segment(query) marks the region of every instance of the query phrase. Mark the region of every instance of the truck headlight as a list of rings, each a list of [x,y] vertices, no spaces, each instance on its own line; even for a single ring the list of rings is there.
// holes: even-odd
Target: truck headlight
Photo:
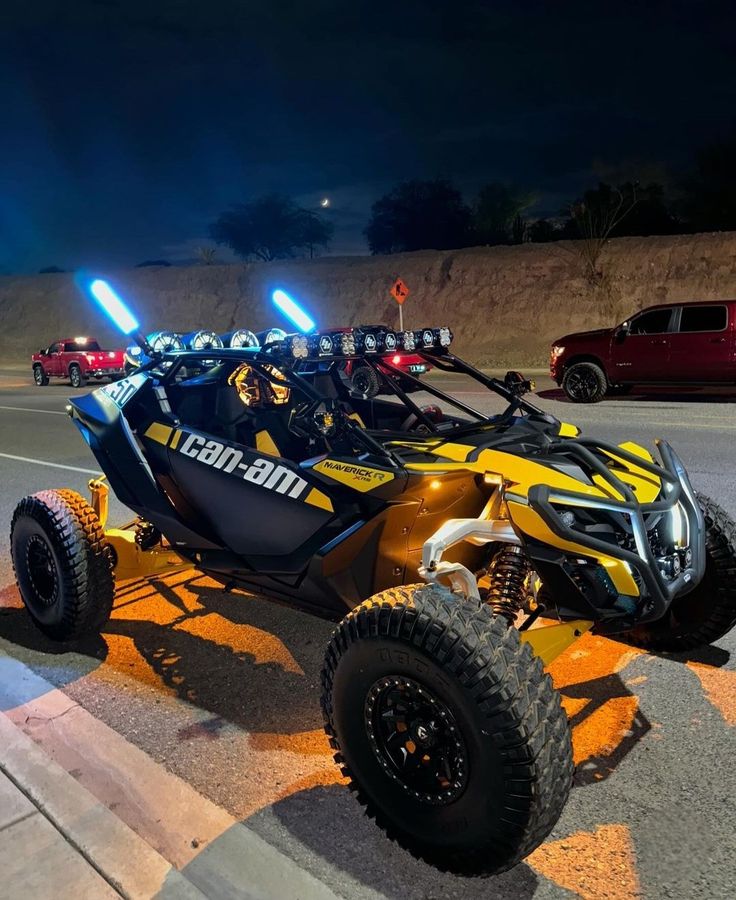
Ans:
[[[553,345],[551,348],[551,356],[556,359],[564,352],[565,348],[563,345]]]

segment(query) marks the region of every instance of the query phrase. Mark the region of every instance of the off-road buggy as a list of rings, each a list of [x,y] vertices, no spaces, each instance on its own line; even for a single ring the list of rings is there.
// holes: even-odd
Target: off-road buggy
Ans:
[[[436,866],[484,875],[508,869],[540,844],[558,820],[572,783],[573,766],[569,723],[544,666],[589,629],[657,649],[676,650],[709,642],[728,632],[736,619],[736,529],[719,505],[695,493],[679,458],[666,442],[658,442],[659,463],[642,446],[594,441],[528,402],[529,383],[515,373],[497,381],[452,354],[448,328],[398,332],[379,326],[288,335],[265,346],[151,353],[131,377],[70,401],[70,415],[94,454],[116,496],[138,516],[127,528],[106,528],[108,489],[102,478],[91,482],[91,503],[69,490],[44,491],[21,500],[12,521],[12,555],[21,596],[36,625],[53,638],[67,640],[103,628],[112,610],[115,579],[146,578],[189,566],[221,581],[337,620],[322,672],[322,704],[326,729],[337,761],[369,813],[388,834]],[[436,372],[470,378],[477,392],[490,391],[504,400],[505,410],[490,416],[442,389],[442,378],[420,379],[391,364],[397,346],[423,356]],[[357,394],[345,370],[352,359],[374,371],[371,390]]]

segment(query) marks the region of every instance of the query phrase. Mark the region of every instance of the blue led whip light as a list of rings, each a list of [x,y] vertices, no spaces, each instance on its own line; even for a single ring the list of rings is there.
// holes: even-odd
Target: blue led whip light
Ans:
[[[140,328],[139,322],[122,300],[107,282],[101,279],[94,279],[89,287],[91,293],[109,317],[123,334],[129,335]]]
[[[276,306],[298,329],[304,333],[308,333],[316,329],[316,324],[306,311],[287,294],[282,290],[278,289],[273,292],[272,297],[273,301]]]

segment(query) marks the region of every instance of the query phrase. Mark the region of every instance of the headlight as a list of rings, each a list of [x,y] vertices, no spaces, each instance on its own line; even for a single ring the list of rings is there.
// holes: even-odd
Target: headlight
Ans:
[[[554,359],[558,357],[565,351],[565,347],[561,345],[553,345],[551,348],[551,354]]]
[[[304,335],[298,335],[291,338],[290,345],[292,356],[296,359],[307,358],[309,354],[309,345],[308,338]]]
[[[184,351],[185,347],[182,338],[177,334],[167,331],[159,331],[148,335],[147,341],[150,346],[155,352],[160,353]]]
[[[228,345],[230,348],[253,347],[260,347],[258,339],[254,333],[247,329],[238,329],[232,333],[229,338]]]
[[[282,329],[278,328],[271,328],[266,334],[264,340],[264,346],[285,340],[287,336],[286,332]]]
[[[415,348],[415,337],[413,331],[405,331],[401,336],[404,351],[413,351]]]
[[[186,341],[190,349],[195,351],[206,350],[223,347],[223,343],[219,336],[214,332],[210,330],[200,330],[187,336]]]
[[[452,333],[448,327],[441,327],[439,330],[439,340],[440,346],[445,347],[449,347],[452,341]]]
[[[355,337],[352,331],[340,334],[340,349],[342,354],[348,356],[355,355],[356,351]]]

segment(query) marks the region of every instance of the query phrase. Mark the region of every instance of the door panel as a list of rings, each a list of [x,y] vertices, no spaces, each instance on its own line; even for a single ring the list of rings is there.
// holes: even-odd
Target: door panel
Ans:
[[[724,304],[694,304],[678,309],[678,330],[670,336],[670,369],[672,379],[682,382],[736,382],[736,366],[734,362],[734,348],[733,321],[729,321],[730,308]]]
[[[44,366],[48,374],[57,376],[62,374],[61,367],[61,344],[55,343],[49,349],[49,353],[44,362]]]
[[[670,330],[673,320],[673,308],[660,308],[641,313],[630,320],[628,333],[614,338],[612,343],[610,380],[615,381],[633,382],[664,381],[669,378]]]

